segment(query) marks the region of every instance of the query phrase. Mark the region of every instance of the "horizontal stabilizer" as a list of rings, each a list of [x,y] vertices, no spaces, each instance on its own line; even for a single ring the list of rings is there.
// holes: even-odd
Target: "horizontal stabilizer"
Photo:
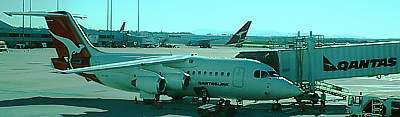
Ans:
[[[55,13],[40,11],[31,11],[29,12],[4,12],[5,14],[9,16],[18,15],[34,16],[44,17],[47,16],[68,16],[65,14]],[[74,15],[71,17],[82,19],[87,18],[86,16]]]
[[[49,16],[65,16],[67,15],[57,13],[53,13],[41,11],[32,11],[30,12],[3,12],[7,15],[10,16],[17,15],[21,15],[34,16],[38,16],[42,17]]]

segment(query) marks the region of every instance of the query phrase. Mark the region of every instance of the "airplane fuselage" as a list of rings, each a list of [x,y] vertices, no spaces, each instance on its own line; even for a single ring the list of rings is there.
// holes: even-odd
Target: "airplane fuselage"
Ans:
[[[104,85],[127,91],[145,93],[157,93],[152,86],[157,85],[157,79],[161,78],[165,78],[167,87],[165,92],[166,95],[173,96],[199,96],[200,94],[196,92],[196,88],[205,88],[210,97],[223,97],[243,99],[253,99],[262,100],[288,98],[300,94],[301,90],[289,81],[281,77],[268,75],[262,78],[255,78],[255,71],[258,70],[275,72],[271,67],[254,60],[246,59],[234,59],[212,58],[197,56],[195,55],[185,61],[173,63],[149,65],[143,66],[109,70],[98,72],[93,72],[96,76]],[[109,55],[105,54],[101,56],[94,56],[91,60],[93,65],[111,63],[106,61],[112,58],[112,62],[125,61],[129,59],[133,60],[138,59],[151,58],[151,55],[146,57],[142,55],[138,56],[134,54],[129,54]],[[142,92],[144,90],[136,86],[136,82],[145,80],[140,80],[141,78],[152,79],[154,80],[145,82],[149,91]],[[178,82],[184,82],[179,80],[184,74],[189,75],[190,79],[189,85],[186,87],[180,87]],[[150,92],[152,88],[154,92]]]

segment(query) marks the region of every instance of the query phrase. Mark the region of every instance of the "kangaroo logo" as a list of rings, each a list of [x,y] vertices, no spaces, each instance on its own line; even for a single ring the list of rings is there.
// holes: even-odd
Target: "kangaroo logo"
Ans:
[[[244,31],[239,32],[236,34],[235,35],[239,37],[239,41],[242,41],[243,39],[243,35],[245,32],[246,34],[248,30],[244,30]]]
[[[67,48],[68,54],[68,62],[71,69],[73,69],[72,62],[71,64],[72,56],[73,55],[79,53],[81,53],[82,49],[86,47],[82,44],[81,45],[80,43],[78,48],[76,45],[71,39],[59,36],[55,34],[50,31],[49,31],[52,36],[56,39],[63,43]]]

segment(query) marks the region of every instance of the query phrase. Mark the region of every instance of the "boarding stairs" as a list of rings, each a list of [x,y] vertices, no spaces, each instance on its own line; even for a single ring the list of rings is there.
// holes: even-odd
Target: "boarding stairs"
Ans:
[[[383,108],[384,106],[382,102],[378,100],[372,100],[372,116],[375,117],[382,116]]]
[[[348,89],[342,87],[329,83],[321,81],[315,81],[315,90],[327,93],[328,94],[330,94],[336,96],[341,97],[345,99],[349,94],[350,96],[350,93]]]
[[[372,100],[371,101],[371,110],[372,111],[363,113],[363,117],[381,117],[383,116],[383,112],[384,104],[380,101],[376,99]],[[367,107],[362,107],[365,108]],[[368,106],[367,104],[366,106]]]

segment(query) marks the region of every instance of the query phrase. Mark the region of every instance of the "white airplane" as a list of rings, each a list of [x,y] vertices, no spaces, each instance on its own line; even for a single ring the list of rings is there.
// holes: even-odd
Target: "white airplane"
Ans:
[[[73,18],[70,13],[63,11],[55,12],[5,12],[8,16],[17,15],[40,16],[45,17],[49,30],[53,37],[53,42],[59,58],[51,58],[54,67],[61,73],[69,74],[74,73],[84,77],[89,80],[114,88],[132,92],[139,92],[141,97],[146,102],[152,102],[161,95],[167,95],[179,100],[184,96],[193,96],[205,98],[214,97],[221,97],[238,99],[243,100],[277,100],[297,96],[303,93],[301,89],[293,83],[278,75],[274,69],[267,65],[254,60],[233,58],[229,59],[215,58],[211,58],[194,55],[141,54],[127,53],[107,53],[97,50],[88,40],[86,36],[80,27]]]

